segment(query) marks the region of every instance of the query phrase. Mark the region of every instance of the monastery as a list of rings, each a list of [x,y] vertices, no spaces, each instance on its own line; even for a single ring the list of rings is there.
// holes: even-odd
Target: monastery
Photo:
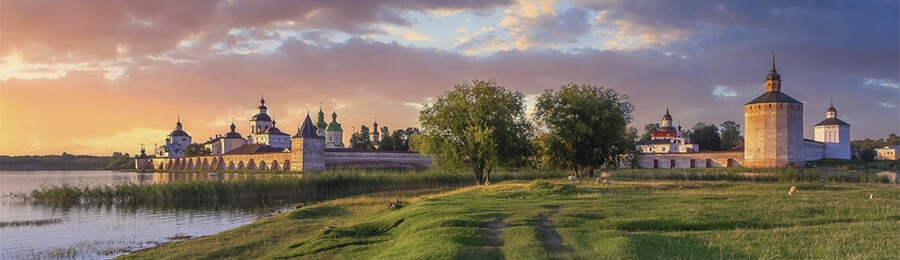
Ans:
[[[825,119],[814,126],[814,140],[803,138],[803,118],[804,104],[782,91],[782,78],[776,69],[773,53],[772,68],[765,81],[765,92],[744,105],[744,138],[743,148],[729,151],[701,151],[682,131],[680,126],[674,128],[672,117],[667,108],[659,130],[651,134],[651,139],[638,143],[637,168],[697,168],[730,167],[763,168],[803,167],[807,161],[825,158],[850,159],[850,125],[837,117],[837,111],[832,104],[825,112]],[[331,116],[331,122],[326,124],[324,114],[320,109],[315,125],[308,114],[294,136],[281,131],[267,109],[265,99],[260,99],[259,113],[250,119],[250,134],[244,137],[237,132],[233,122],[229,132],[211,138],[203,145],[211,151],[211,155],[185,157],[184,150],[193,140],[185,131],[179,117],[174,130],[167,136],[164,145],[157,147],[153,157],[147,156],[143,148],[141,154],[136,160],[136,169],[161,171],[172,170],[196,170],[207,171],[230,170],[282,170],[299,171],[346,167],[387,168],[418,168],[431,166],[431,158],[409,152],[387,152],[347,149],[343,143],[343,131],[334,111]],[[379,138],[377,130],[372,132],[372,139],[377,148]],[[629,161],[619,167],[632,167]],[[376,122],[372,129],[378,129]]]
[[[142,146],[141,155],[135,159],[136,170],[144,171],[162,171],[179,170],[202,171],[251,170],[279,170],[292,171],[323,170],[327,168],[418,168],[431,167],[431,158],[413,152],[371,151],[345,148],[341,124],[337,122],[337,114],[333,111],[330,124],[325,122],[324,113],[320,109],[315,125],[308,114],[294,136],[285,133],[276,126],[276,122],[268,112],[265,99],[261,99],[257,114],[250,119],[250,134],[244,138],[237,130],[233,121],[230,127],[230,132],[212,137],[202,145],[210,151],[210,155],[194,156],[185,157],[185,148],[192,143],[192,137],[184,130],[179,116],[174,130],[166,138],[164,144],[155,148],[154,156],[148,156]],[[378,131],[373,131],[372,136],[373,143],[379,141]],[[377,122],[372,126],[377,128]]]
[[[642,152],[637,161],[639,168],[700,168],[723,167],[768,168],[793,167],[803,167],[805,162],[825,158],[850,159],[850,125],[837,117],[837,111],[832,104],[826,111],[824,120],[814,126],[814,140],[803,139],[803,103],[782,92],[782,79],[775,67],[775,60],[773,55],[772,68],[765,81],[765,92],[756,98],[744,105],[744,148],[730,151],[701,152],[696,144],[691,144],[689,138],[683,135],[681,129],[672,127],[672,117],[667,110],[659,130],[653,133],[651,139],[638,143],[638,150]],[[627,163],[619,166],[629,167]]]

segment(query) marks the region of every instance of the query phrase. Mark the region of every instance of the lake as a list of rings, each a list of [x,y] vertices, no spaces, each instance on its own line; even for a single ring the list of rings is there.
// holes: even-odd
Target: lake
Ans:
[[[0,259],[108,259],[131,251],[150,247],[182,237],[196,237],[214,234],[250,223],[259,218],[259,211],[246,207],[217,207],[213,205],[203,208],[179,209],[110,206],[75,206],[62,208],[24,203],[6,195],[13,192],[28,192],[44,185],[58,185],[62,184],[85,185],[113,184],[128,182],[146,184],[171,181],[216,178],[233,178],[235,176],[182,173],[136,173],[105,171],[1,171],[0,176],[0,194],[4,195],[0,200],[0,222],[7,225],[0,228]]]

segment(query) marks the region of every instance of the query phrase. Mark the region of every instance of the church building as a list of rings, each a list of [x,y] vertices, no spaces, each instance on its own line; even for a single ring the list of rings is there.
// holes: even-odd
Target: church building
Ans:
[[[659,129],[651,134],[651,139],[638,142],[638,150],[645,154],[656,153],[693,153],[699,151],[699,145],[691,143],[689,137],[685,136],[680,126],[676,127],[673,127],[671,116],[668,109],[666,109],[666,113],[662,118],[662,122]]]
[[[267,112],[267,108],[265,105],[265,99],[260,99],[259,113],[255,115],[250,119],[251,133],[247,138],[247,144],[263,144],[278,148],[291,148],[291,135],[283,132],[275,126],[276,122],[272,118]]]
[[[176,125],[175,129],[169,134],[165,140],[165,144],[156,148],[156,155],[163,157],[184,157],[186,147],[192,143],[192,137],[188,133],[183,130],[183,126],[180,121],[180,117],[179,115]]]

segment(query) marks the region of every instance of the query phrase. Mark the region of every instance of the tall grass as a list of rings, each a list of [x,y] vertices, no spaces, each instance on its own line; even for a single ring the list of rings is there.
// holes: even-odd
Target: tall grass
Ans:
[[[877,183],[888,183],[889,179],[872,172],[842,172],[811,168],[781,168],[759,169],[733,168],[708,168],[704,169],[623,169],[610,172],[611,177],[618,179],[670,180],[690,180],[713,181],[742,181],[765,182],[854,182]]]
[[[205,180],[179,181],[151,184],[126,183],[93,185],[44,185],[39,189],[26,193],[14,195],[24,201],[55,206],[69,206],[79,204],[105,204],[161,206],[200,205],[211,203],[243,204],[248,202],[261,203],[284,201],[299,202],[314,202],[355,195],[376,192],[403,190],[415,190],[439,188],[454,188],[473,185],[475,179],[471,174],[447,173],[432,171],[417,172],[411,171],[334,170],[320,173],[304,174],[250,174],[235,180]],[[495,182],[514,180],[527,180],[565,176],[561,173],[533,172],[522,172],[496,173],[490,177]]]

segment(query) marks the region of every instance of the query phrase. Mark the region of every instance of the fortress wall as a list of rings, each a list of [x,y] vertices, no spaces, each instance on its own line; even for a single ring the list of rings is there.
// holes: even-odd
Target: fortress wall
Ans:
[[[806,161],[811,161],[818,160],[824,158],[825,153],[826,149],[826,144],[824,143],[806,140],[804,143],[804,155]]]
[[[393,152],[379,152],[375,151],[369,152],[331,152],[325,151],[325,166],[328,168],[426,168],[432,166],[432,161],[431,157],[427,157],[417,153]]]
[[[290,161],[299,159],[307,164],[311,161],[324,160],[324,168],[426,168],[432,166],[432,158],[415,153],[389,152],[373,152],[326,152],[322,154],[304,154],[303,158],[292,158],[292,156],[301,153],[273,153],[238,155],[216,155],[183,157],[179,158],[171,157],[158,157],[141,161],[140,165],[155,171],[216,171],[239,170],[283,170],[300,171],[302,165]],[[305,169],[309,170],[322,170],[320,169]]]
[[[712,152],[690,153],[673,153],[643,154],[639,155],[639,168],[709,168],[732,167],[742,167],[744,163],[744,152],[740,151],[735,152],[729,151],[724,152]],[[631,165],[625,165],[626,167]]]

